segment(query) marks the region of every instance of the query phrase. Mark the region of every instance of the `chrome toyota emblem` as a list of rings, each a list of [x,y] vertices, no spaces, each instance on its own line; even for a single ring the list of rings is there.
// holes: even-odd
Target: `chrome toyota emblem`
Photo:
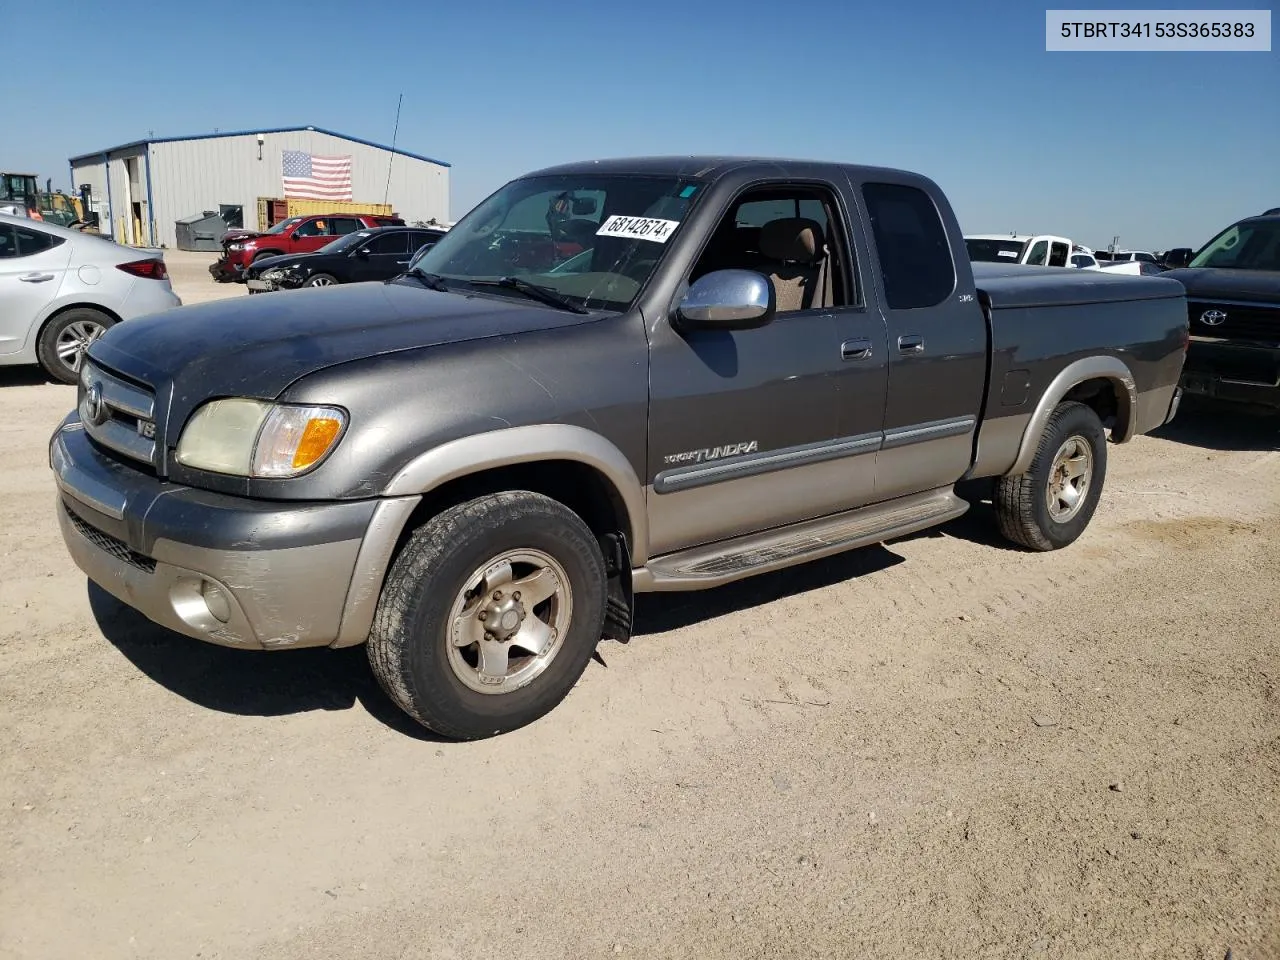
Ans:
[[[94,425],[100,425],[107,420],[107,412],[102,399],[102,388],[100,382],[94,382],[87,387],[82,406],[82,414],[85,420]]]
[[[1210,326],[1218,326],[1225,322],[1227,315],[1225,312],[1217,310],[1211,310],[1203,313],[1199,319],[1201,323]]]

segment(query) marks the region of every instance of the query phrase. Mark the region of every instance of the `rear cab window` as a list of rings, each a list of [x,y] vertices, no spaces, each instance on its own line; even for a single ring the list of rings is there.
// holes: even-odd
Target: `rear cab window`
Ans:
[[[896,310],[915,309],[937,306],[947,299],[955,289],[957,277],[954,263],[943,221],[931,197],[922,189],[902,184],[867,182],[861,190],[871,225],[887,307]]]

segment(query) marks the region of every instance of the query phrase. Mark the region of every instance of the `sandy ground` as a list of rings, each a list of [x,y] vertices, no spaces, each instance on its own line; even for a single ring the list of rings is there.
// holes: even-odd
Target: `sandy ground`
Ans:
[[[985,504],[940,530],[709,593],[644,597],[634,642],[606,645],[568,700],[544,720],[511,735],[469,745],[436,742],[402,719],[377,689],[360,650],[252,654],[207,646],[158,630],[88,585],[66,557],[56,530],[45,442],[73,395],[31,373],[0,369],[0,431],[7,461],[0,473],[0,845],[0,958],[103,958],[785,957],[1280,958],[1280,422],[1192,408],[1159,435],[1114,448],[1103,502],[1087,536],[1060,554],[1026,555],[998,542]],[[239,292],[202,275],[207,256],[168,256],[186,301]]]

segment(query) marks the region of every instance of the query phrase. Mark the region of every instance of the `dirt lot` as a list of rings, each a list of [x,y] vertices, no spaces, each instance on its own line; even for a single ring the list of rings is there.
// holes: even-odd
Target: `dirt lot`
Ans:
[[[541,722],[503,738],[467,745],[436,742],[402,719],[375,687],[361,650],[255,654],[214,648],[158,630],[85,583],[65,555],[55,525],[45,440],[72,402],[72,390],[11,369],[0,371],[0,430],[7,462],[0,476],[0,721],[0,958],[89,958],[748,957],[1280,958],[1280,423],[1191,408],[1160,435],[1115,448],[1101,508],[1084,540],[1056,555],[1026,555],[996,540],[986,505],[934,532],[705,594],[645,597],[631,645],[606,644],[569,700]],[[168,256],[186,301],[238,292],[202,275],[208,256]]]

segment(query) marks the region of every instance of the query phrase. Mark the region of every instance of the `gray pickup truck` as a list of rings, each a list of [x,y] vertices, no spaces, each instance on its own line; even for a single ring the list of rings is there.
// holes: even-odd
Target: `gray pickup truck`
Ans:
[[[158,623],[195,638],[247,649],[367,645],[372,669],[391,698],[417,721],[450,738],[483,738],[527,724],[551,710],[574,686],[601,638],[629,640],[635,593],[703,589],[939,525],[966,511],[957,482],[990,477],[1002,533],[1032,551],[1064,547],[1081,535],[1102,494],[1109,439],[1120,444],[1173,418],[1189,332],[1184,288],[1171,280],[1039,267],[972,265],[948,200],[930,179],[898,170],[799,161],[686,157],[587,161],[544,170],[508,183],[474,209],[399,279],[190,306],[118,324],[90,347],[73,411],[50,440],[60,526],[71,556],[91,580]]]

